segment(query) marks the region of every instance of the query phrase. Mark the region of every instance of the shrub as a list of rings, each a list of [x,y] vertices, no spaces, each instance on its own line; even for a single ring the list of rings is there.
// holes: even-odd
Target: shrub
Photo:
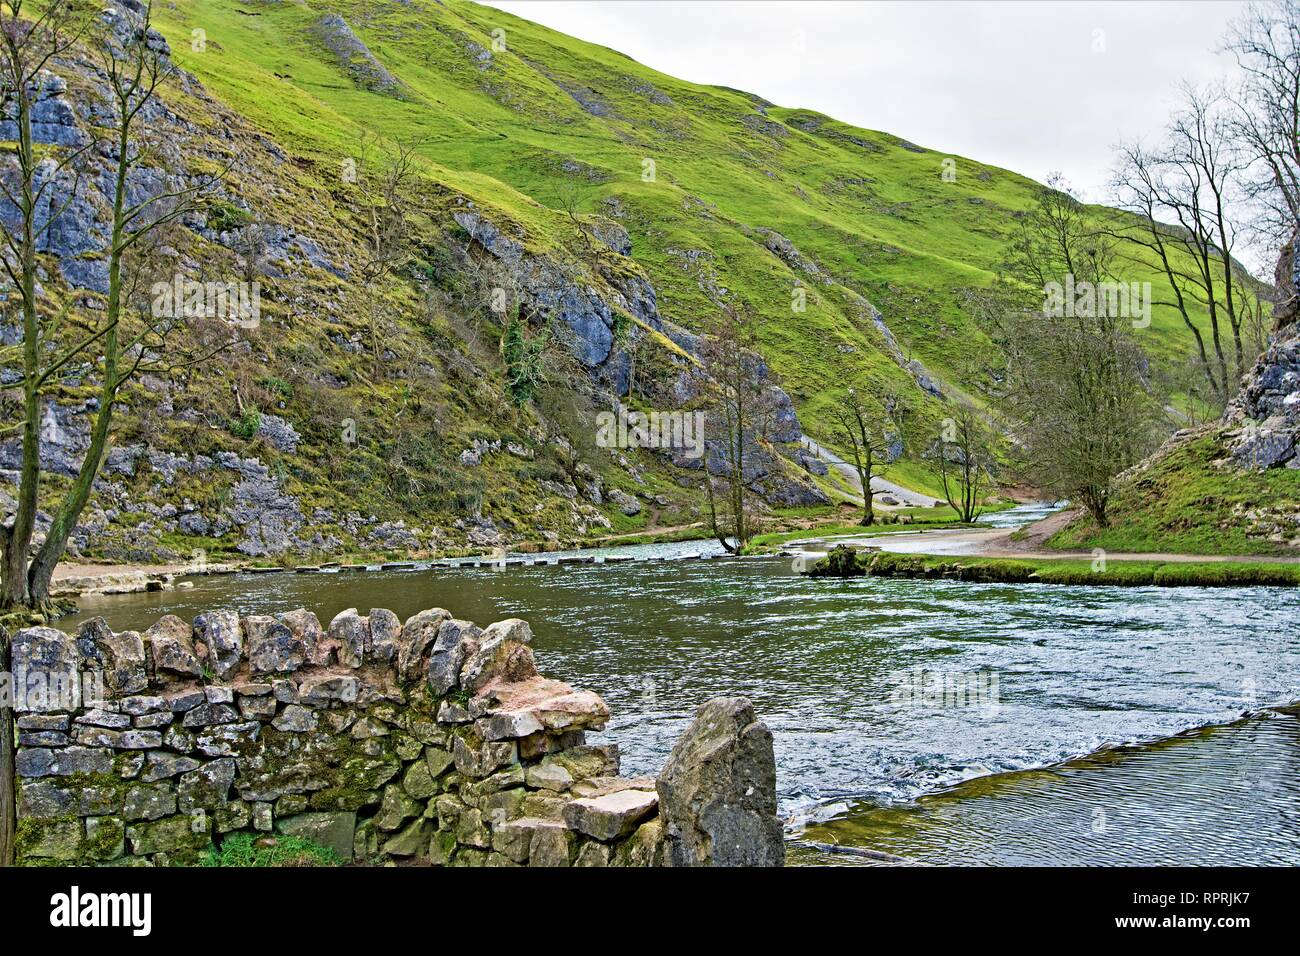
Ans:
[[[837,577],[842,578],[866,576],[867,569],[858,556],[856,550],[846,545],[839,545],[832,549],[827,556],[814,564],[807,573],[810,577]]]

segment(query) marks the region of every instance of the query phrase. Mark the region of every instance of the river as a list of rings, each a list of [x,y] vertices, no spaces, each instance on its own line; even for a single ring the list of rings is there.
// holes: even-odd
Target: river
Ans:
[[[745,694],[774,732],[781,810],[790,820],[795,862],[856,862],[801,849],[806,839],[882,850],[924,863],[1300,863],[1300,718],[1270,711],[1300,701],[1300,597],[1294,589],[1113,588],[974,584],[886,579],[812,580],[796,575],[788,558],[720,558],[715,543],[689,542],[602,551],[639,560],[618,563],[194,577],[192,589],[81,599],[82,612],[64,626],[101,613],[115,629],[142,629],[167,612],[189,619],[200,610],[227,605],[247,614],[309,607],[325,622],[345,607],[389,607],[402,616],[438,605],[482,624],[510,616],[529,620],[543,671],[603,694],[615,716],[602,738],[619,743],[626,773],[655,773],[697,705],[715,695]],[[1219,728],[1183,738],[1187,730]]]

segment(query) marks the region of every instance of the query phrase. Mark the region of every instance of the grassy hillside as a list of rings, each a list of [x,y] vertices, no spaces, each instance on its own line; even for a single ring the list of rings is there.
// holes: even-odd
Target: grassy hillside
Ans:
[[[576,230],[557,210],[566,194],[575,196],[583,212],[617,217],[632,235],[634,260],[654,282],[663,315],[694,331],[711,327],[721,288],[748,304],[760,318],[762,345],[798,405],[807,433],[830,439],[825,407],[832,391],[851,381],[873,394],[907,393],[918,409],[915,432],[929,437],[942,408],[895,359],[863,298],[879,309],[907,359],[919,360],[947,393],[980,399],[997,358],[988,340],[961,309],[962,291],[988,283],[1001,261],[1015,213],[1028,207],[1035,184],[1012,173],[901,141],[888,133],[856,129],[809,110],[772,105],[743,92],[684,83],[615,53],[464,0],[383,2],[180,0],[158,10],[159,26],[174,44],[176,60],[222,99],[294,153],[324,163],[352,155],[365,129],[416,145],[430,177],[521,227],[537,249],[573,248]],[[315,32],[322,15],[340,13],[399,86],[387,93],[366,89],[323,47]],[[1158,365],[1181,362],[1190,344],[1177,317],[1158,309],[1142,340]],[[807,311],[791,311],[794,286],[807,287]],[[798,255],[780,254],[766,229],[791,241]],[[187,42],[195,29],[205,31],[206,50],[195,53]],[[1137,270],[1128,278],[1160,284],[1154,270]],[[944,159],[956,160],[956,181],[944,181]],[[654,161],[655,182],[642,179],[647,159]],[[907,477],[925,483],[925,470],[912,467]]]
[[[261,271],[263,319],[240,346],[195,369],[147,377],[133,386],[119,419],[106,476],[73,544],[80,554],[134,560],[232,552],[272,556],[478,550],[527,542],[543,546],[685,526],[701,519],[698,477],[648,451],[597,449],[589,416],[604,400],[561,354],[547,356],[559,371],[533,402],[512,402],[500,348],[501,329],[482,314],[483,285],[471,273],[487,257],[465,229],[467,212],[498,229],[521,257],[516,271],[548,269],[610,304],[617,323],[638,322],[624,294],[653,286],[659,318],[691,334],[714,330],[724,302],[742,304],[757,318],[760,349],[791,395],[805,432],[834,447],[828,404],[850,384],[879,403],[893,393],[910,405],[902,457],[886,475],[933,494],[936,479],[922,456],[955,401],[987,402],[1001,355],[961,305],[969,292],[994,281],[1018,213],[1030,207],[1038,184],[1014,174],[729,89],[684,83],[610,51],[464,0],[176,0],[154,7],[155,23],[188,76],[164,92],[169,114],[154,128],[158,164],[195,179],[231,166],[223,186],[169,238],[159,275],[241,276],[248,266],[240,236],[261,225],[276,236],[270,266]],[[415,150],[411,260],[372,289],[357,279],[366,220],[348,165],[393,156],[400,143]],[[93,385],[79,372],[58,383],[54,459],[76,454]],[[1158,309],[1141,339],[1157,367],[1175,368],[1191,346],[1179,319]],[[86,56],[56,65],[86,127],[102,89]],[[650,346],[644,373],[672,380],[691,360],[669,336],[640,325]],[[621,226],[631,240],[630,256],[591,239]],[[1125,279],[1152,282],[1162,299],[1157,272],[1136,267]],[[47,268],[66,277],[77,250]],[[51,467],[53,488],[71,472]]]

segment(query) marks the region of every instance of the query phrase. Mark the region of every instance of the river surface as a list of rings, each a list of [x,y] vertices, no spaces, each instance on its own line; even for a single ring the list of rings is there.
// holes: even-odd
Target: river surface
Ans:
[[[624,773],[655,773],[697,706],[714,695],[747,695],[774,734],[780,799],[798,862],[857,862],[799,849],[803,839],[873,848],[925,863],[1300,863],[1300,718],[1268,711],[1300,701],[1300,592],[1273,588],[1125,588],[979,584],[892,579],[810,580],[793,572],[789,558],[721,559],[715,543],[689,542],[601,551],[639,559],[622,563],[194,577],[192,590],[83,598],[79,619],[102,614],[115,629],[142,629],[167,612],[190,619],[200,610],[227,605],[245,613],[311,608],[325,622],[345,607],[389,607],[403,617],[435,605],[482,624],[518,616],[531,622],[542,671],[601,693],[615,714],[603,738],[620,744]]]

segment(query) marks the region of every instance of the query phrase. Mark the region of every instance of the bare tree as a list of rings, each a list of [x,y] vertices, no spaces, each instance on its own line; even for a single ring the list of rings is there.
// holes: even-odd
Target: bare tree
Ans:
[[[250,283],[259,281],[268,251],[267,225],[261,222],[252,222],[239,231],[234,243],[234,247],[242,262],[244,281]]]
[[[377,138],[369,135],[362,141],[355,186],[359,200],[359,212],[363,227],[363,255],[357,266],[357,293],[370,335],[375,379],[382,377],[379,286],[384,281],[407,265],[412,255],[410,238],[415,200],[413,192],[417,178],[416,145],[398,142],[385,155]]]
[[[582,243],[584,251],[588,257],[594,256],[595,250],[588,227],[582,216],[583,193],[578,183],[570,178],[562,181],[557,190],[557,205],[566,215],[575,233]]]
[[[960,406],[954,417],[944,420],[936,453],[945,500],[964,523],[974,522],[982,512],[982,504],[988,483],[991,457],[978,415],[968,406]]]
[[[716,446],[723,474],[715,481],[725,491],[720,501],[709,467],[709,448],[705,443],[703,478],[713,534],[729,553],[741,553],[753,535],[755,523],[752,512],[752,497],[746,477],[760,452],[759,443],[767,437],[773,406],[769,387],[774,383],[758,352],[750,318],[735,307],[724,302],[722,320],[715,334],[704,341],[700,350],[701,364],[697,371],[699,390],[707,399],[707,433]]]
[[[1047,186],[1038,206],[1022,219],[1020,235],[1013,246],[1013,265],[1025,292],[1008,283],[987,291],[978,303],[1006,355],[1005,405],[1023,452],[1025,473],[1036,485],[1084,505],[1100,526],[1105,526],[1113,477],[1136,462],[1151,444],[1153,404],[1143,376],[1146,360],[1130,332],[1132,302],[1100,293],[1104,283],[1112,281],[1117,258],[1114,236],[1091,225],[1086,209],[1056,183]],[[1091,283],[1091,296],[1065,304],[1042,293],[1071,277],[1076,285]],[[960,508],[944,484],[948,500],[970,521],[970,492],[965,450],[961,448]],[[973,414],[966,411],[952,424],[962,443],[975,432]]]
[[[1228,117],[1229,132],[1242,159],[1243,195],[1254,211],[1253,227],[1256,237],[1276,249],[1295,234],[1300,218],[1300,0],[1275,0],[1249,4],[1243,14],[1231,23],[1223,48],[1234,55],[1245,77],[1234,91],[1233,108]]]
[[[885,427],[879,423],[856,389],[850,388],[829,413],[836,426],[836,434],[843,446],[849,450],[863,490],[863,517],[860,524],[866,527],[874,524],[874,492],[871,485],[877,466],[885,463],[888,453],[888,444]]]
[[[32,105],[47,64],[74,46],[86,26],[69,5],[56,1],[26,4],[21,0],[0,2],[0,117],[15,125],[16,179],[0,175],[0,192],[19,218],[17,230],[4,230],[4,245],[0,252],[0,264],[19,296],[22,333],[22,407],[23,463],[19,477],[17,512],[12,523],[0,525],[0,606],[9,607],[24,602],[26,560],[34,529],[39,489],[39,402],[49,376],[89,347],[81,342],[51,358],[41,346],[41,335],[54,321],[37,295],[37,251],[39,240],[71,201],[71,197],[39,222],[38,210],[44,206],[45,195],[66,172],[76,169],[78,161],[91,144],[55,156],[55,168],[40,181],[36,170],[46,157],[37,153],[32,132]],[[16,826],[14,727],[10,701],[0,699],[0,866],[14,865]],[[0,625],[0,672],[11,672],[11,641],[7,630]]]
[[[57,154],[56,168],[42,176],[37,170],[44,157],[37,152],[32,131],[32,102],[48,63],[73,48],[86,29],[85,22],[74,17],[70,6],[55,0],[39,5],[13,0],[0,4],[0,105],[16,126],[16,182],[8,176],[0,177],[0,191],[18,216],[18,229],[3,232],[5,245],[0,263],[19,296],[22,320],[22,420],[5,431],[22,431],[23,455],[13,524],[0,526],[0,546],[4,550],[0,579],[0,608],[27,603],[26,561],[35,526],[40,479],[40,402],[51,377],[94,345],[99,336],[85,335],[53,356],[45,343],[54,343],[68,315],[66,309],[53,316],[37,293],[37,244],[73,200],[80,183],[78,162],[94,143]],[[48,193],[71,174],[73,181],[67,197],[41,221]],[[28,12],[35,14],[32,20],[23,19]]]
[[[1183,106],[1172,116],[1162,143],[1154,149],[1135,143],[1121,145],[1119,166],[1112,181],[1117,206],[1141,217],[1142,225],[1136,229],[1117,224],[1111,234],[1142,252],[1143,259],[1155,258],[1174,296],[1152,304],[1175,308],[1195,341],[1197,358],[1220,408],[1235,394],[1240,379],[1257,354],[1247,336],[1250,318],[1259,307],[1253,281],[1235,257],[1241,226],[1237,219],[1243,161],[1234,146],[1230,103],[1221,91],[1182,87]]]
[[[42,321],[31,271],[21,255],[14,277],[24,290],[24,399],[21,420],[10,428],[24,433],[23,466],[13,523],[3,534],[4,560],[0,575],[0,606],[50,610],[49,590],[53,572],[88,500],[105,452],[120,390],[144,368],[171,368],[203,360],[230,343],[224,338],[212,347],[202,343],[191,353],[171,349],[171,335],[183,326],[184,312],[158,315],[133,306],[150,258],[144,251],[224,175],[224,171],[195,185],[165,190],[133,203],[127,187],[131,172],[151,155],[138,134],[142,114],[175,69],[149,45],[149,8],[145,8],[140,29],[123,41],[110,33],[101,38],[101,59],[114,113],[106,145],[112,160],[111,230],[107,248],[108,289],[101,307],[80,315],[67,307],[50,321]],[[28,561],[39,500],[41,397],[61,370],[74,361],[88,362],[99,383],[98,403],[90,430],[89,445],[77,474],[57,504],[44,504],[53,516],[44,540]],[[19,253],[36,225],[26,195],[31,182],[20,161],[18,207],[24,223]],[[51,360],[47,353],[60,342],[63,318],[77,329],[78,339]],[[12,44],[8,55],[11,63],[22,55]],[[30,116],[20,116],[20,127],[25,123],[30,138]]]

